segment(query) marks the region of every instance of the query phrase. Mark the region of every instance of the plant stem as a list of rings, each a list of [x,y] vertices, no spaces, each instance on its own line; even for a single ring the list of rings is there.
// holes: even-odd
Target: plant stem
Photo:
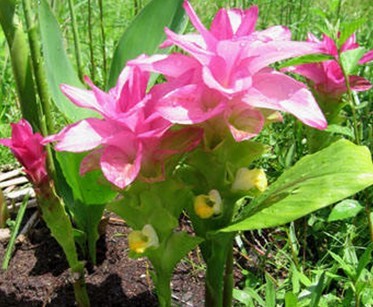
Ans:
[[[171,293],[172,293],[170,285],[171,283],[171,276],[163,274],[160,271],[156,272],[156,289],[158,298],[159,306],[162,307],[171,307]]]
[[[89,298],[85,284],[84,273],[85,275],[83,263],[78,260],[78,257],[75,244],[73,227],[70,219],[66,212],[63,204],[56,194],[52,186],[51,186],[49,182],[41,184],[41,186],[35,187],[35,190],[39,207],[42,213],[42,217],[51,232],[51,234],[56,240],[62,248],[66,257],[68,263],[71,269],[72,275],[75,299],[79,307],[86,307],[90,306]]]
[[[94,55],[93,41],[92,26],[92,11],[91,0],[88,0],[88,32],[89,40],[90,58],[91,64],[90,68],[91,78],[94,82],[95,79],[95,71],[96,69]]]
[[[233,278],[233,241],[232,239],[231,246],[228,251],[226,260],[225,269],[224,279],[223,298],[223,305],[224,307],[228,307],[232,306],[233,292],[234,281]]]
[[[54,129],[50,108],[50,98],[47,87],[45,74],[44,72],[42,63],[43,63],[40,50],[41,50],[39,42],[36,31],[36,26],[32,19],[31,11],[30,0],[23,0],[22,2],[27,30],[30,48],[31,56],[31,61],[37,87],[38,94],[40,99],[44,118],[46,126],[41,128],[43,135],[47,135],[53,133]]]
[[[99,5],[100,17],[101,39],[102,54],[103,62],[103,84],[106,84],[107,78],[107,68],[106,49],[106,41],[104,25],[103,18],[103,7],[102,0],[100,0],[98,1]]]
[[[17,235],[27,207],[29,196],[28,194],[27,194],[22,203],[19,209],[14,226],[9,243],[8,244],[2,265],[2,270],[7,270],[8,268],[9,263],[14,247]]]
[[[342,62],[339,59],[339,64],[343,74],[345,81],[349,103],[352,111],[352,116],[354,131],[355,141],[357,145],[360,145],[360,135],[357,122],[358,122],[357,118],[357,114],[355,106],[355,99],[351,89],[349,78]],[[340,59],[340,55],[338,58]]]
[[[81,52],[79,39],[78,30],[77,24],[74,11],[72,0],[68,0],[69,10],[72,25],[75,54],[76,61],[79,78],[82,78],[83,74],[82,66],[81,61]]]

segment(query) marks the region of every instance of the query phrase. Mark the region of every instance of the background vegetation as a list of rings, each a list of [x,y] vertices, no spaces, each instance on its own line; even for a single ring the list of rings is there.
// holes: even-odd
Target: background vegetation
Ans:
[[[284,302],[290,307],[295,298],[291,295],[302,293],[304,299],[299,306],[349,306],[353,300],[355,305],[373,306],[373,274],[368,222],[364,206],[373,203],[373,192],[372,188],[341,204],[342,210],[327,208],[288,225],[275,229],[244,233],[236,238],[236,264],[240,267],[243,277],[234,294],[236,299],[246,305],[275,306],[276,302]],[[258,4],[260,13],[257,29],[279,24],[289,26],[296,40],[304,40],[308,31],[320,37],[321,33],[328,33],[332,27],[338,24],[342,27],[358,25],[357,41],[368,50],[373,49],[372,31],[373,27],[373,9],[370,0],[351,1],[333,0],[329,1],[313,0],[266,0],[251,1],[245,0],[231,0],[203,1],[191,0],[194,6],[207,26],[219,7],[248,7],[253,4]],[[88,75],[99,85],[104,85],[115,45],[126,27],[148,0],[126,0],[121,2],[110,0],[103,1],[103,11],[100,11],[100,1],[75,0],[74,6],[77,20],[83,73]],[[284,123],[272,125],[262,132],[259,138],[271,147],[270,152],[258,163],[265,168],[272,181],[285,169],[291,166],[302,156],[307,153],[307,144],[301,123],[294,124],[295,118],[285,117]],[[9,123],[19,120],[20,114],[6,42],[2,31],[0,31],[0,137],[8,137],[10,133]],[[372,135],[373,120],[372,111],[373,90],[357,95],[360,102],[358,110],[360,132],[362,143],[373,150]],[[59,20],[66,42],[68,53],[74,54],[73,34],[71,24],[71,17],[67,3],[60,1],[51,1],[55,13]],[[15,163],[8,150],[0,146],[0,166]],[[345,111],[346,122],[345,129],[341,133],[347,138],[352,134],[351,111],[346,106]],[[368,65],[361,68],[359,74],[372,81],[373,67]],[[101,22],[104,30],[104,38],[101,31]]]

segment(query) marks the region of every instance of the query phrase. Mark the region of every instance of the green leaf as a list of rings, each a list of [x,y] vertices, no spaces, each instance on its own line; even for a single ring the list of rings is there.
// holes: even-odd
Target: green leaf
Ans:
[[[16,0],[2,0],[0,3],[0,23],[6,37],[7,43],[9,47],[13,73],[17,92],[23,117],[29,121],[35,131],[41,131],[41,119],[38,118],[37,108],[38,108],[36,99],[35,86],[33,79],[31,67],[31,62],[29,54],[29,49],[26,36],[18,19],[15,13],[16,5]]]
[[[163,28],[167,27],[176,32],[182,31],[186,24],[184,20],[184,11],[182,7],[183,0],[152,0],[140,13],[126,30],[120,39],[116,47],[111,65],[107,88],[113,87],[116,83],[117,78],[128,60],[133,59],[143,53],[150,55],[156,53],[164,53],[168,51],[164,49],[158,50],[159,44],[163,42],[166,37]]]
[[[240,295],[242,299],[246,298],[248,302],[251,298],[255,300],[259,305],[265,307],[266,305],[266,304],[259,294],[253,289],[248,287],[242,290],[234,289],[233,291],[233,295],[237,300]],[[251,306],[255,306],[257,305],[253,305]],[[245,302],[244,300],[243,303]]]
[[[353,280],[355,275],[355,271],[353,267],[347,263],[338,255],[330,251],[329,252],[329,253],[332,257],[340,266],[344,271],[348,277],[349,277],[351,281]]]
[[[299,161],[291,168],[285,171],[276,182],[271,185],[265,192],[246,206],[231,225],[221,230],[225,232],[243,230],[248,230],[272,227],[287,223],[352,195],[373,184],[373,167],[369,150],[363,146],[358,146],[346,140],[341,140],[314,154],[306,156]]]
[[[340,58],[341,64],[343,67],[347,75],[351,75],[354,72],[358,65],[358,62],[364,54],[365,52],[365,48],[361,47],[355,49],[346,51],[342,53],[341,52]]]
[[[274,307],[276,306],[276,302],[275,287],[271,277],[268,273],[265,274],[266,284],[266,293],[265,291],[266,305],[268,307]]]
[[[332,133],[344,135],[353,138],[354,136],[354,134],[351,128],[343,126],[342,126],[335,124],[329,124],[326,130],[323,131],[327,132],[331,132]]]
[[[98,228],[106,203],[112,200],[117,194],[107,182],[99,171],[90,172],[83,176],[80,176],[79,171],[80,164],[85,154],[80,154],[64,152],[56,152],[56,161],[59,161],[56,165],[57,175],[56,187],[59,193],[63,198],[79,230],[85,233],[87,242],[85,246],[88,250],[91,261],[95,264],[96,258],[96,242],[99,237]]]
[[[328,60],[333,59],[333,57],[329,55],[321,54],[310,54],[312,55],[307,55],[293,58],[284,62],[280,65],[279,64],[279,69],[281,69],[286,67],[299,65],[303,64],[312,63],[322,62]]]
[[[360,18],[358,19],[353,21],[349,21],[345,23],[343,23],[341,27],[342,29],[340,33],[340,36],[338,40],[338,46],[339,48],[345,43],[348,38],[362,26],[366,23],[366,18]]]
[[[322,292],[324,287],[325,275],[325,270],[321,275],[318,282],[316,286],[311,293],[311,300],[310,305],[311,307],[315,307],[319,306],[319,302],[322,295]]]
[[[56,152],[56,156],[59,164],[62,170],[62,172],[72,190],[74,199],[78,200],[87,205],[92,204],[96,205],[99,204],[104,204],[112,200],[117,195],[117,191],[113,190],[112,186],[107,182],[100,171],[93,171],[89,172],[83,176],[79,175],[80,163],[86,154],[82,154],[65,152]]]
[[[233,298],[239,302],[243,304],[245,305],[243,306],[254,306],[253,302],[251,297],[246,291],[234,288],[233,291]]]
[[[285,295],[285,307],[297,307],[297,296],[292,292],[287,292]]]
[[[369,264],[372,259],[373,243],[371,243],[360,257],[356,271],[355,280],[355,281],[358,280],[364,268]]]
[[[339,203],[334,207],[329,215],[328,220],[328,222],[345,219],[355,217],[363,208],[364,207],[360,205],[358,201],[351,199],[347,199]]]
[[[59,110],[71,121],[76,121],[88,117],[97,117],[97,113],[87,109],[77,107],[68,99],[63,95],[59,87],[62,83],[82,88],[84,88],[77,75],[65,51],[63,38],[58,24],[49,5],[46,0],[41,0],[39,3],[39,17],[41,40],[45,63],[45,68],[48,86],[54,101]]]

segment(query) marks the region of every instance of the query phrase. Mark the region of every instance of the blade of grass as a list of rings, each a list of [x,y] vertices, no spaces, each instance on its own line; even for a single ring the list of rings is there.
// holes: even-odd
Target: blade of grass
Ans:
[[[7,270],[9,265],[10,260],[13,252],[16,239],[22,220],[26,210],[29,198],[29,197],[28,193],[23,200],[23,201],[19,209],[11,236],[11,237],[6,250],[2,264],[2,268],[3,270]]]

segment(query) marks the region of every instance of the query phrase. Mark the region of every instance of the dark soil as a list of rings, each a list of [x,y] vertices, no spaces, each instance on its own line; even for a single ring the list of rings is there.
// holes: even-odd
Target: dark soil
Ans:
[[[9,266],[8,270],[0,273],[0,306],[75,306],[73,289],[69,281],[69,275],[68,266],[61,249],[56,242],[49,234],[45,226],[41,225],[34,228],[27,239],[17,245]],[[147,261],[128,259],[128,248],[126,239],[129,229],[126,225],[111,216],[104,236],[98,241],[98,264],[87,271],[86,279],[88,291],[92,306],[157,306],[157,299],[150,278],[150,266]],[[195,254],[191,254],[189,258],[179,264],[175,272],[172,283],[174,306],[203,306],[204,294],[203,278],[204,274],[199,261]],[[2,260],[6,247],[0,244],[0,260]]]

